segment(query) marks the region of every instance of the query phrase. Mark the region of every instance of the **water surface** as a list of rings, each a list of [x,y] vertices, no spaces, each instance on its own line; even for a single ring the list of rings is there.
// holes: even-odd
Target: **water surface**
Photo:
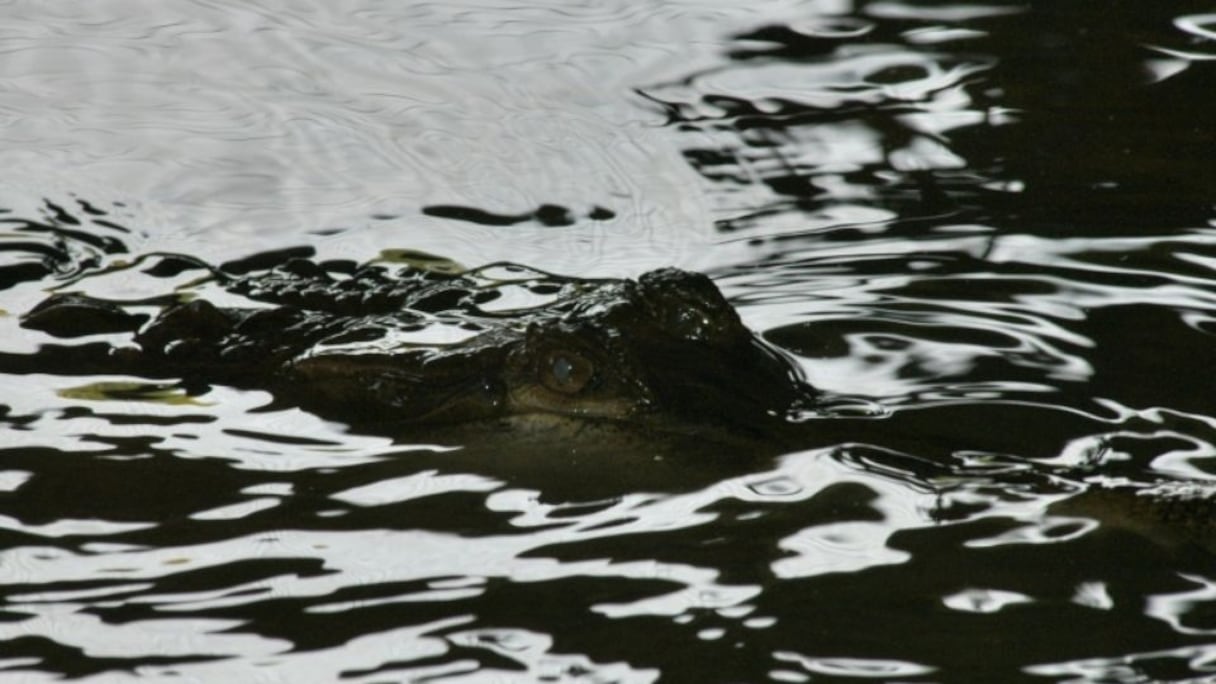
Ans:
[[[1082,493],[1098,484],[1147,485],[1216,478],[1216,423],[1209,369],[1216,367],[1216,128],[1216,15],[1195,2],[869,2],[459,3],[189,2],[158,4],[107,0],[74,6],[14,1],[0,5],[0,352],[29,353],[48,339],[18,326],[18,316],[64,283],[96,296],[137,300],[190,283],[113,266],[155,251],[183,252],[220,265],[276,249],[359,261],[420,249],[468,266],[504,258],[572,275],[628,276],[669,263],[710,273],[754,329],[795,357],[826,403],[795,417],[803,438],[781,453],[647,461],[624,449],[618,462],[563,463],[524,439],[457,451],[357,432],[298,410],[268,406],[270,395],[218,386],[194,395],[168,382],[128,393],[101,390],[138,379],[46,373],[0,373],[0,669],[15,681],[237,680],[328,681],[1177,681],[1214,676],[1213,538],[1203,527],[1148,522]]]

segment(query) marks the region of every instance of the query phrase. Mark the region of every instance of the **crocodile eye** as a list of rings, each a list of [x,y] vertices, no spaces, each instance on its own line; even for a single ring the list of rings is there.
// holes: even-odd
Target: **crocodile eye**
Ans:
[[[583,389],[590,381],[594,373],[594,368],[591,362],[584,357],[576,353],[563,351],[551,352],[546,358],[541,379],[543,385],[551,390],[566,394],[574,394]]]

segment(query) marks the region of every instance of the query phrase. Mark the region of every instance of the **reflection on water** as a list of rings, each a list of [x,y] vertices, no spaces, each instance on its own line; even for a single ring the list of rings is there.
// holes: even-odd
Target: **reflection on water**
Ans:
[[[1100,2],[618,2],[579,6],[439,5],[197,2],[160,6],[109,0],[74,7],[8,2],[0,35],[0,338],[6,360],[57,341],[17,323],[53,286],[157,309],[182,288],[218,297],[185,265],[140,256],[181,251],[244,273],[288,255],[355,261],[427,258],[446,269],[506,258],[558,273],[624,275],[667,263],[709,270],[751,327],[791,354],[825,397],[791,418],[790,437],[764,453],[659,453],[607,438],[591,459],[519,435],[471,435],[463,446],[399,443],[271,403],[269,393],[132,376],[11,371],[0,375],[0,671],[18,680],[241,679],[352,681],[1161,681],[1214,676],[1211,501],[1167,502],[1147,495],[1216,477],[1216,428],[1208,370],[1216,365],[1216,198],[1212,101],[1216,19],[1199,3]]]

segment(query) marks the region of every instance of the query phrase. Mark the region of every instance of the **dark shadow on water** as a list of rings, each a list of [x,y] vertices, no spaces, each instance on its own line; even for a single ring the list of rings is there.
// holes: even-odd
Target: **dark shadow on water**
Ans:
[[[1031,12],[990,21],[991,32],[981,44],[999,59],[990,80],[997,91],[990,104],[1015,109],[1014,124],[964,129],[955,137],[958,147],[974,164],[999,169],[998,175],[1023,181],[1025,189],[1004,201],[988,205],[1004,218],[1034,226],[1068,226],[1102,234],[1152,227],[1204,225],[1212,217],[1216,183],[1216,141],[1211,122],[1216,110],[1211,94],[1216,90],[1216,63],[1173,58],[1153,47],[1210,50],[1210,45],[1192,43],[1173,23],[1180,16],[1211,11],[1210,3],[1157,3],[1123,0],[1108,2],[1067,0],[1031,2]]]

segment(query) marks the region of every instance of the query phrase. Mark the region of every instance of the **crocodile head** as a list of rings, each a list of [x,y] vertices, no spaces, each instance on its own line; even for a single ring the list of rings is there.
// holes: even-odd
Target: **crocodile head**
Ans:
[[[713,429],[771,424],[794,403],[812,394],[789,359],[752,333],[708,277],[675,269],[654,270],[635,280],[565,278],[513,265],[497,265],[454,276],[408,268],[394,272],[378,266],[332,272],[311,261],[296,260],[271,270],[238,277],[212,270],[220,289],[195,292],[191,300],[167,307],[149,323],[116,304],[73,295],[54,297],[24,317],[23,324],[63,337],[131,329],[137,348],[124,348],[86,365],[86,370],[181,378],[188,385],[224,384],[271,391],[277,400],[353,425],[418,432],[418,426],[482,423],[538,426],[614,424],[657,429]],[[256,305],[216,306],[217,299]]]
[[[740,425],[777,416],[810,392],[791,362],[748,330],[707,276],[666,268],[632,280],[564,281],[544,304],[491,312],[474,305],[461,312],[457,340],[423,344],[390,334],[352,342],[323,340],[285,362],[278,383],[320,414],[341,414],[354,422],[445,423],[511,418],[515,424],[550,425],[555,418],[657,425],[672,418],[685,425]]]

